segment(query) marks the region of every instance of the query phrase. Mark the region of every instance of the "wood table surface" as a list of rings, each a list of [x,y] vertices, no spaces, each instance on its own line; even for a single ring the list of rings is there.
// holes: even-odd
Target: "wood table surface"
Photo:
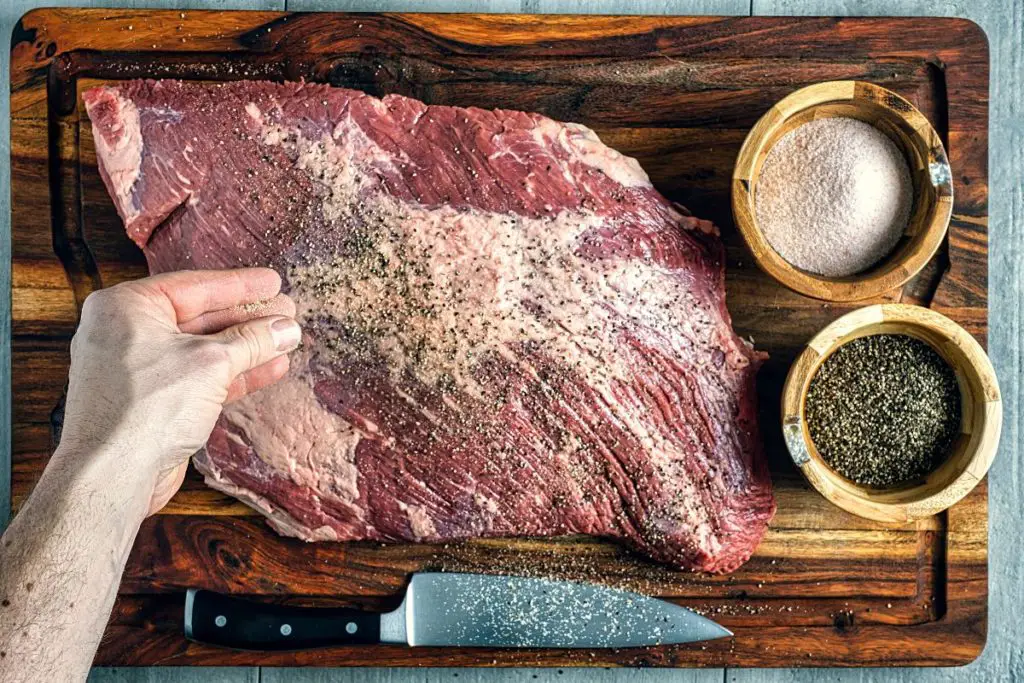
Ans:
[[[1017,675],[1024,676],[1024,658],[1012,609],[1022,602],[1021,562],[1013,544],[1021,518],[1021,476],[1016,465],[1019,448],[1019,406],[1021,301],[1024,199],[1018,170],[1024,154],[1021,35],[1024,22],[1024,0],[992,0],[988,2],[833,2],[829,0],[763,0],[603,2],[578,0],[523,0],[395,2],[321,2],[317,0],[276,0],[257,2],[221,0],[214,2],[105,2],[96,4],[147,7],[197,7],[225,9],[370,10],[575,12],[696,14],[926,14],[967,16],[976,20],[988,31],[992,53],[990,255],[990,352],[1000,375],[1007,417],[1002,447],[991,478],[991,596],[989,646],[978,662],[966,669],[901,671],[889,669],[862,670],[857,672],[712,670],[680,671],[460,670],[360,670],[307,672],[285,669],[174,669],[96,670],[90,681],[351,681],[363,680],[398,681],[467,679],[471,681],[615,680],[627,676],[638,681],[911,680],[1011,680]],[[7,195],[0,197],[0,246],[0,291],[9,291],[8,250],[9,225]],[[8,380],[9,300],[6,295],[0,309],[0,375],[5,384]],[[0,25],[8,35],[19,14],[34,6],[59,4],[7,0],[0,9]],[[0,430],[7,429],[10,391],[0,384]],[[7,145],[7,110],[0,107],[0,144]],[[7,510],[7,482],[0,482],[0,510]],[[9,167],[0,164],[0,184],[9,184]],[[1,72],[6,80],[8,71],[5,54]],[[0,153],[9,159],[6,147]]]

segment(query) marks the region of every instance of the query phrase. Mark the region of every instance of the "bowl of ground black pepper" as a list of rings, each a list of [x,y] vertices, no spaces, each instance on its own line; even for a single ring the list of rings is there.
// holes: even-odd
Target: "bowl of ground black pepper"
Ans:
[[[792,458],[811,485],[837,506],[863,517],[886,522],[905,522],[938,514],[966,496],[986,474],[995,456],[1001,427],[1002,409],[997,379],[989,359],[977,341],[959,325],[931,309],[902,304],[868,305],[841,317],[814,336],[793,364],[783,389],[782,424],[785,442]]]
[[[920,272],[940,247],[950,220],[952,208],[952,173],[941,139],[928,120],[911,102],[881,86],[859,81],[830,81],[799,89],[775,104],[753,127],[741,147],[733,173],[732,206],[735,223],[759,267],[784,286],[805,295],[829,301],[851,301],[873,297],[899,287]]]

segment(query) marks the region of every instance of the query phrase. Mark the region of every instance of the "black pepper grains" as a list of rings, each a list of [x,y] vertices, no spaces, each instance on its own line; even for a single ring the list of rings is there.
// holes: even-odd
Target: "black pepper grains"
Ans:
[[[952,368],[927,343],[906,335],[882,334],[856,339],[844,345],[827,358],[812,379],[806,400],[805,413],[811,439],[823,459],[838,473],[858,483],[879,488],[891,488],[923,477],[943,462],[959,430],[961,416],[959,387]]]

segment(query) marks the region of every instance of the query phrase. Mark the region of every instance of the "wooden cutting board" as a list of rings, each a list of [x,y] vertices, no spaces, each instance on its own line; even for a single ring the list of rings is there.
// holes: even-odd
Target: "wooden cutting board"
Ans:
[[[778,513],[753,560],[730,577],[681,574],[631,555],[615,545],[583,538],[490,540],[445,545],[309,544],[279,537],[243,505],[204,486],[193,472],[167,509],[145,522],[132,553],[97,664],[145,664],[611,666],[955,665],[976,658],[986,641],[987,497],[985,484],[948,512],[915,524],[888,526],[850,516],[833,507],[803,482],[785,454],[778,422],[780,385],[797,350],[813,333],[854,306],[822,304],[784,290],[754,268],[731,222],[728,178],[748,127],[777,100],[803,85],[828,79],[861,79],[881,84],[907,97],[927,115],[946,143],[955,176],[955,213],[946,244],[918,279],[883,299],[920,303],[945,313],[985,343],[987,328],[987,42],[977,25],[958,19],[692,18],[134,11],[101,9],[32,11],[15,28],[12,46],[13,508],[29,495],[51,451],[50,420],[65,383],[69,343],[84,296],[99,287],[147,274],[141,252],[127,240],[97,172],[93,142],[79,94],[96,82],[142,77],[307,79],[363,89],[373,94],[402,93],[431,103],[524,109],[592,126],[609,145],[638,158],[662,193],[719,225],[728,248],[727,300],[738,332],[772,355],[758,380],[762,422],[778,498]],[[447,649],[373,646],[295,653],[239,653],[190,644],[182,637],[182,591],[193,586],[293,603],[356,605],[373,609],[394,607],[410,572],[426,569],[539,574],[610,582],[697,608],[736,632],[735,638],[702,644],[607,651]]]

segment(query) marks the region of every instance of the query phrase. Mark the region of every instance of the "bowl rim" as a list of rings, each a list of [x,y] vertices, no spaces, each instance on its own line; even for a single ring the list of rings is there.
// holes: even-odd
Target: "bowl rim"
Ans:
[[[731,200],[734,221],[758,266],[776,280],[793,291],[818,299],[837,302],[854,301],[874,297],[902,286],[921,271],[942,244],[952,215],[953,201],[952,173],[942,140],[924,115],[911,102],[894,92],[868,81],[823,81],[797,90],[780,100],[759,119],[745,137],[733,170]],[[793,266],[773,249],[757,225],[754,203],[755,169],[769,136],[780,124],[799,113],[816,106],[843,102],[865,102],[881,108],[904,121],[911,130],[919,148],[927,150],[928,177],[936,194],[936,207],[931,218],[917,234],[918,246],[897,260],[885,259],[865,273],[841,278],[830,278],[813,274]]]
[[[812,486],[833,504],[856,515],[878,521],[903,523],[931,516],[947,509],[967,495],[984,478],[994,459],[998,446],[1002,420],[1002,407],[997,378],[991,362],[979,343],[962,327],[942,314],[924,307],[907,304],[875,304],[851,311],[826,326],[808,342],[789,370],[783,389],[781,411],[782,430],[787,449],[794,463]],[[981,423],[973,450],[955,476],[943,488],[928,493],[922,487],[922,495],[899,502],[887,502],[862,495],[857,488],[829,467],[817,454],[808,436],[803,411],[810,382],[819,367],[832,352],[854,338],[855,333],[882,323],[898,323],[926,330],[956,347],[968,361],[967,366],[982,390],[974,397],[974,409]],[[954,367],[959,381],[966,370]]]

